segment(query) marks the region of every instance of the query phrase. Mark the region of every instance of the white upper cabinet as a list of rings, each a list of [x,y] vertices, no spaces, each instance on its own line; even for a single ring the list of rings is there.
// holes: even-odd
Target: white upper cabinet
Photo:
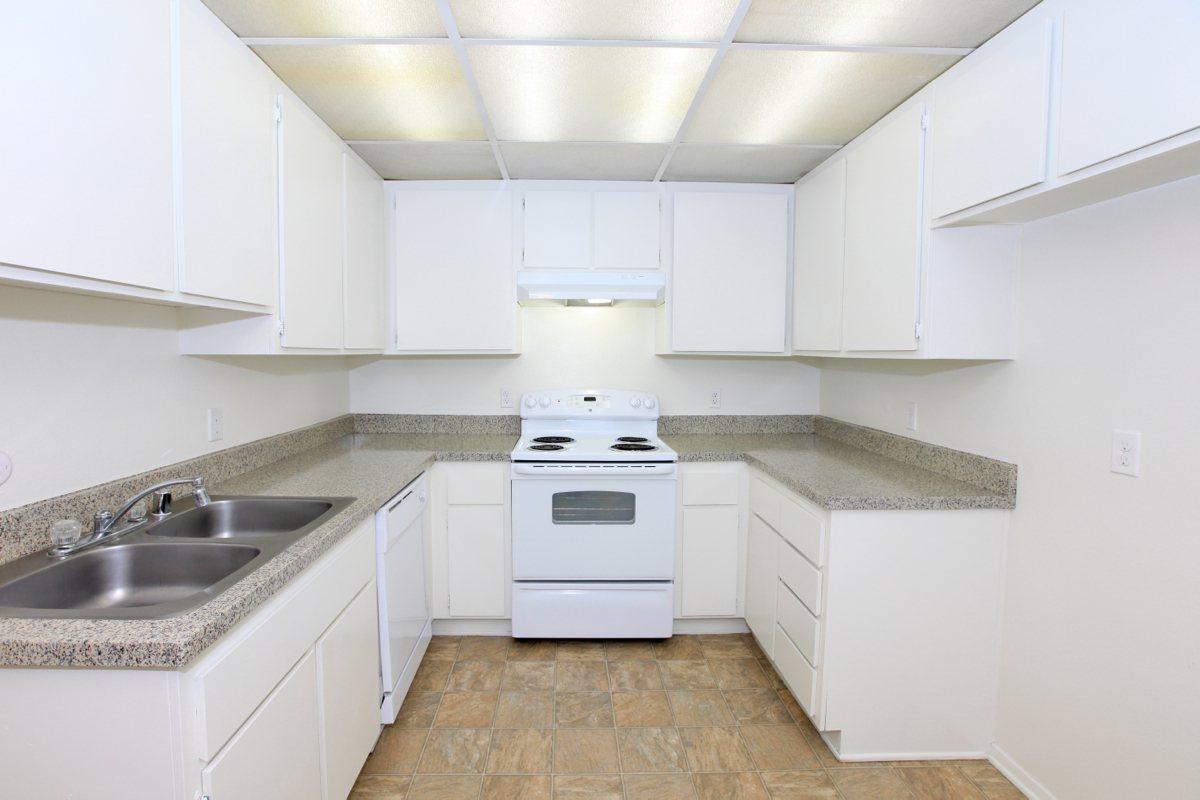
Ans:
[[[527,188],[521,190],[523,243],[519,262],[524,268],[575,269],[596,269],[634,271],[654,270],[660,268],[660,194],[658,190],[623,190],[611,188],[616,184],[600,184],[601,189],[582,181],[569,184],[578,188]]]
[[[344,158],[345,280],[344,346],[349,349],[382,349],[385,345],[384,303],[385,299],[385,213],[383,181],[353,154],[346,152]]]
[[[660,211],[662,198],[658,192],[640,191],[597,191],[593,196],[593,208],[594,268],[601,269],[640,271],[659,269],[661,260],[660,234],[661,230]]]
[[[523,208],[524,241],[522,263],[526,268],[587,268],[591,266],[592,193],[585,190],[531,190],[524,193]]]
[[[0,137],[0,269],[5,264],[159,290],[175,289],[172,152],[170,3],[81,3],[70,0],[50,0],[7,7],[0,30],[0,78],[5,112]]]
[[[821,351],[836,351],[841,349],[843,275],[845,247],[845,194],[846,168],[845,159],[839,158],[806,183],[797,185],[795,197],[795,240],[794,253],[795,271],[793,313],[793,346],[794,350]]]
[[[507,188],[395,188],[395,291],[396,349],[402,351],[514,352],[517,348],[517,307],[510,255],[512,251],[512,194]]]
[[[1068,0],[1065,5],[1063,28],[1058,173],[1064,175],[1200,126],[1200,4],[1193,0],[1160,0],[1148,3],[1131,3],[1126,0]]]
[[[858,351],[893,351],[917,349],[918,295],[923,225],[921,202],[924,138],[923,123],[924,105],[915,102],[878,126],[861,145],[846,155],[845,267],[843,307],[843,348]]]
[[[263,305],[274,304],[278,270],[276,188],[276,145],[273,77],[269,69],[198,0],[180,1],[179,55],[181,124],[182,250],[180,268],[180,292]]]
[[[778,353],[785,351],[789,249],[789,197],[785,192],[699,191],[676,188],[673,195],[673,261],[670,306],[670,351],[683,352]]]
[[[969,67],[937,84],[935,95],[935,122],[931,144],[932,174],[932,214],[937,218],[1044,181],[1046,170],[1050,77],[1053,25],[1049,18],[1025,27],[992,50],[981,54]]]
[[[282,346],[290,348],[337,349],[343,345],[343,182],[342,143],[301,103],[289,93],[281,95],[282,119],[280,123],[280,221],[282,234],[280,312],[283,325]]]

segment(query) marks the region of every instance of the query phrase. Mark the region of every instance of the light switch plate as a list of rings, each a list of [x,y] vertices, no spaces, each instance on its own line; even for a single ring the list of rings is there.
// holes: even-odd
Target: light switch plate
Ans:
[[[1141,435],[1139,431],[1112,430],[1111,471],[1115,473],[1124,474],[1136,477],[1140,476],[1140,457]]]
[[[207,422],[208,442],[214,442],[223,439],[223,410],[220,408],[209,408],[207,411]]]

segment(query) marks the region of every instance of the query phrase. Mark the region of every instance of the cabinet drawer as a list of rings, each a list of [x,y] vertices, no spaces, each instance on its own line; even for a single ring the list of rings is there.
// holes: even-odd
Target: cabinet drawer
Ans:
[[[795,550],[788,546],[784,545],[779,548],[779,577],[815,616],[821,613],[820,603],[821,593],[821,572]]]
[[[812,665],[818,665],[817,657],[820,628],[819,621],[784,584],[780,583],[778,587],[777,616],[779,625]]]
[[[446,500],[449,505],[502,505],[505,499],[506,471],[496,464],[455,464],[446,468]]]
[[[783,499],[781,494],[759,477],[752,475],[750,489],[750,509],[776,530],[780,528]]]
[[[683,505],[738,505],[738,474],[733,471],[686,471],[681,475],[682,499]]]
[[[817,705],[818,671],[808,662],[782,629],[777,626],[775,634],[774,664],[779,674],[794,696],[809,716],[817,716]]]
[[[823,527],[822,520],[793,500],[783,497],[781,505],[781,520],[776,529],[788,542],[813,563],[818,565],[822,564],[822,539]]]

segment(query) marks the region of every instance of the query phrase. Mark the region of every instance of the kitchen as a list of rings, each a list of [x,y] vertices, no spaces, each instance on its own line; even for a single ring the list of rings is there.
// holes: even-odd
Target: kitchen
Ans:
[[[692,3],[188,0],[95,4],[4,5],[0,81],[16,116],[0,129],[0,375],[0,795],[20,798],[671,797],[928,798],[1185,798],[1200,795],[1197,550],[1185,480],[1200,434],[1192,418],[1200,162],[1200,9],[1187,0],[945,3],[708,0]]]

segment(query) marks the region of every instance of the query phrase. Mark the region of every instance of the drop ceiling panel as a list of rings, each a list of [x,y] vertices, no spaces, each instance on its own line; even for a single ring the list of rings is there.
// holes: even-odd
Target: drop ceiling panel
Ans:
[[[755,0],[734,41],[745,42],[952,47],[976,47],[1036,4],[1037,0],[872,0]]]
[[[253,48],[287,85],[344,139],[480,140],[487,139],[469,86],[449,45],[335,45],[271,46]]]
[[[664,176],[667,181],[718,181],[760,183],[793,183],[834,153],[831,148],[727,146],[715,145],[681,145],[674,153]]]
[[[303,37],[324,36],[347,37],[445,37],[446,33],[440,21],[434,0],[204,0],[207,6],[235,33],[244,37]]]
[[[500,179],[501,175],[490,145],[486,142],[440,142],[378,141],[374,142],[354,142],[350,145],[382,178],[397,180],[445,180]]]
[[[639,40],[718,41],[731,21],[738,0],[504,0],[451,0],[451,6],[462,37],[472,38],[632,39]]]
[[[467,48],[485,105],[499,139],[521,141],[663,142],[672,140],[714,53],[707,49],[562,46],[475,46]]]
[[[618,144],[596,143],[530,142],[507,142],[501,144],[501,151],[511,177],[515,179],[585,179],[608,180],[652,180],[668,149],[667,144]]]
[[[753,144],[844,144],[954,63],[958,57],[881,53],[738,50],[728,53],[683,138],[689,142]]]

